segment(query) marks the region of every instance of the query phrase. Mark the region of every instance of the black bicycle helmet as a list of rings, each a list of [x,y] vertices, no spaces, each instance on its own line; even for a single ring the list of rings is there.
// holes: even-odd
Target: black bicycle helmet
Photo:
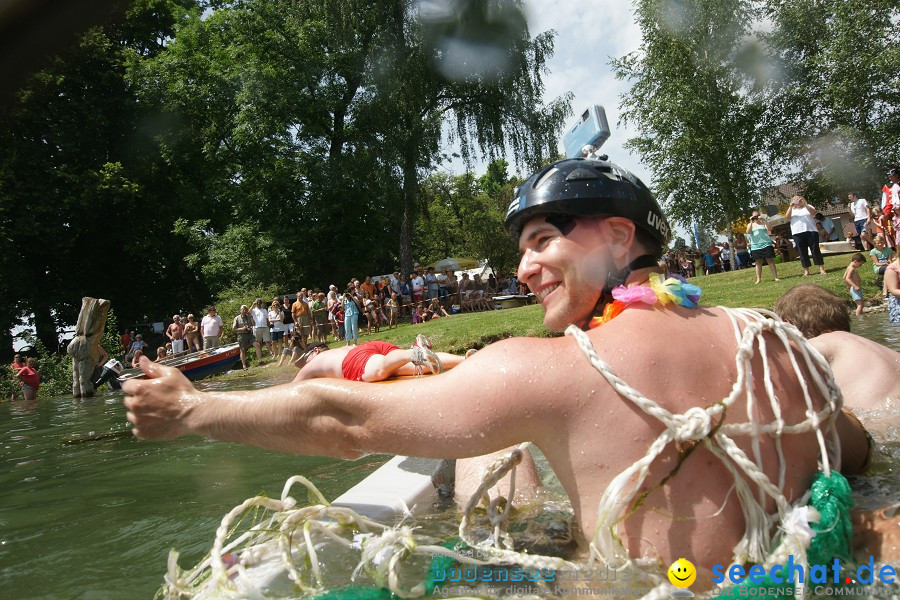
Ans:
[[[516,243],[525,224],[533,216],[544,214],[554,214],[574,216],[599,216],[603,215],[624,217],[634,222],[636,226],[649,234],[665,249],[669,238],[669,225],[653,195],[645,185],[632,173],[608,161],[589,158],[577,158],[558,161],[539,170],[517,188],[514,198],[507,210],[504,225]]]

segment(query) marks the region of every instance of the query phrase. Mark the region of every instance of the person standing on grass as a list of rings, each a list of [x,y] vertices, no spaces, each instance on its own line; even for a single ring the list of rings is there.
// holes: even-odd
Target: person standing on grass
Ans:
[[[270,329],[270,334],[272,341],[272,346],[273,358],[281,355],[285,343],[284,336],[285,330],[283,322],[284,314],[279,299],[275,297],[269,307],[267,316]]]
[[[311,306],[312,321],[315,325],[316,335],[317,342],[326,342],[328,331],[326,327],[326,322],[329,315],[325,300],[326,296],[324,292],[320,292],[315,295],[314,300]]]
[[[856,233],[854,240],[858,249],[870,249],[867,243],[864,246],[864,239],[862,235],[867,225],[871,220],[871,213],[866,199],[862,198],[855,192],[848,193],[849,209],[853,216]]]
[[[306,297],[306,290],[304,289],[296,293],[296,299],[291,308],[295,329],[299,330],[301,349],[305,349],[311,329],[310,323],[311,321],[311,312]]]
[[[172,350],[173,354],[181,353],[184,349],[184,325],[182,324],[180,315],[175,314],[172,318],[172,322],[168,327],[165,333],[167,337],[172,345]]]
[[[294,324],[292,308],[292,302],[290,297],[286,293],[282,299],[282,308],[284,317],[283,322],[285,334],[285,339],[289,338],[294,329]]]
[[[735,233],[733,247],[735,258],[735,263],[736,269],[743,269],[749,267],[751,260],[747,239],[743,233]]]
[[[239,347],[241,363],[244,370],[248,368],[246,358],[246,354],[249,349],[254,343],[254,323],[247,305],[241,305],[239,314],[235,316],[232,325],[232,329],[236,335]]]
[[[184,326],[184,337],[186,344],[186,348],[188,352],[198,352],[202,349],[200,341],[200,337],[199,324],[196,322],[193,314],[187,314],[187,321]]]
[[[273,360],[275,357],[272,347],[271,336],[268,319],[268,313],[261,298],[257,298],[253,304],[250,313],[254,323],[253,333],[255,338],[254,345],[256,352],[258,363],[262,365],[262,344],[265,344]]]
[[[216,306],[211,306],[208,310],[208,314],[201,320],[201,334],[203,338],[204,349],[209,349],[219,347],[219,338],[223,325],[222,319],[217,313]]]
[[[755,261],[756,279],[755,284],[761,283],[762,267],[763,263],[768,263],[772,276],[774,281],[779,281],[775,260],[774,246],[769,234],[769,232],[765,217],[762,217],[758,210],[754,210],[751,214],[750,221],[747,232],[750,242],[750,257]]]
[[[869,252],[873,261],[873,270],[876,276],[884,276],[886,270],[891,261],[892,252],[890,248],[886,247],[885,238],[881,235],[877,235],[874,240],[874,248]]]
[[[846,270],[843,278],[844,284],[848,287],[851,297],[856,304],[856,316],[862,315],[863,310],[863,295],[861,289],[861,279],[858,270],[865,262],[865,256],[857,252],[851,257],[851,261]]]
[[[803,196],[796,195],[791,198],[791,203],[785,216],[790,219],[792,235],[801,260],[804,278],[809,276],[810,258],[808,254],[812,253],[812,262],[818,266],[821,275],[827,274],[819,246],[819,236],[814,217],[817,211],[814,207],[808,204]]]
[[[353,345],[358,345],[359,331],[359,318],[361,311],[359,301],[353,293],[353,288],[349,286],[347,290],[343,295],[341,300],[343,308],[343,315],[346,341],[348,346]]]

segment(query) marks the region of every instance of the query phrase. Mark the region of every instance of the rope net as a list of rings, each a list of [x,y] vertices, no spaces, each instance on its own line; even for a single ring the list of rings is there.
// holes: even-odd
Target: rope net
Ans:
[[[356,581],[362,573],[400,598],[413,598],[432,593],[425,580],[415,584],[402,582],[401,565],[413,556],[446,557],[468,565],[518,565],[525,568],[577,571],[600,563],[616,571],[638,570],[648,574],[652,589],[645,599],[667,598],[673,590],[657,557],[632,558],[617,532],[648,475],[650,466],[670,443],[700,442],[730,471],[745,520],[745,532],[733,550],[733,563],[782,564],[790,553],[795,563],[807,568],[807,551],[817,530],[834,530],[838,517],[825,510],[829,523],[810,504],[810,491],[792,505],[783,493],[787,467],[780,440],[785,435],[814,432],[819,447],[820,467],[826,480],[840,465],[840,446],[834,423],[843,401],[826,359],[795,328],[768,311],[720,308],[728,314],[738,346],[735,358],[737,377],[728,396],[711,406],[691,408],[680,414],[669,412],[627,384],[597,354],[586,333],[572,325],[566,330],[593,366],[622,397],[664,425],[664,431],[650,444],[646,454],[611,480],[601,499],[587,563],[574,563],[560,558],[516,551],[507,529],[512,503],[501,497],[490,498],[490,489],[509,472],[511,476],[510,498],[514,496],[516,467],[530,443],[525,443],[493,463],[466,505],[458,528],[461,541],[478,549],[478,558],[418,538],[409,525],[386,526],[347,508],[330,505],[311,482],[298,475],[287,480],[279,500],[258,496],[239,504],[222,519],[209,556],[191,570],[183,571],[177,565],[178,552],[171,551],[163,598],[260,597],[315,594],[327,590],[319,555],[331,544],[355,551],[359,558],[349,580]],[[806,418],[798,423],[786,423],[769,374],[769,343],[782,346],[801,386]],[[765,474],[760,440],[773,439],[778,461],[775,482]],[[475,540],[471,532],[477,507],[483,506],[493,534],[486,540]],[[724,422],[725,415],[739,399],[746,403],[746,422]],[[756,396],[751,360],[758,354],[763,366],[763,393]],[[306,487],[312,504],[302,507],[288,493],[297,482]],[[753,417],[759,404],[770,406],[774,421],[762,424]],[[733,439],[749,436],[750,453],[743,451]],[[246,531],[238,534],[239,524],[248,519],[254,521]],[[775,511],[770,514],[764,506],[774,500]],[[279,577],[283,579],[281,588],[272,583]],[[824,399],[819,408],[813,396]]]

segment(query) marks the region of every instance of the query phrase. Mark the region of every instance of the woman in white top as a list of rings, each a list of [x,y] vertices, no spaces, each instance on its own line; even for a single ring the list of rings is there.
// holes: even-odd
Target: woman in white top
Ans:
[[[808,249],[812,254],[812,261],[819,266],[820,274],[825,275],[824,263],[819,246],[819,238],[814,217],[817,211],[813,206],[807,204],[804,197],[796,194],[791,200],[791,204],[785,216],[790,219],[791,232],[801,261],[804,277],[809,276],[810,259],[808,255]]]
[[[284,341],[285,327],[283,322],[284,316],[282,308],[279,300],[276,297],[271,304],[268,311],[268,320],[271,330],[271,336],[273,347],[273,358],[280,355],[284,347]]]

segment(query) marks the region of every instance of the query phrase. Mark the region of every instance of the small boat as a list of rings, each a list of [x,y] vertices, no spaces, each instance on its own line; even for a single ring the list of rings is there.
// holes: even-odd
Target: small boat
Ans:
[[[240,361],[240,351],[237,342],[219,347],[183,355],[176,356],[161,360],[160,364],[177,368],[182,371],[189,380],[196,380],[218,374],[231,369]],[[118,382],[122,382],[129,379],[146,377],[139,368],[126,369],[118,378]]]

